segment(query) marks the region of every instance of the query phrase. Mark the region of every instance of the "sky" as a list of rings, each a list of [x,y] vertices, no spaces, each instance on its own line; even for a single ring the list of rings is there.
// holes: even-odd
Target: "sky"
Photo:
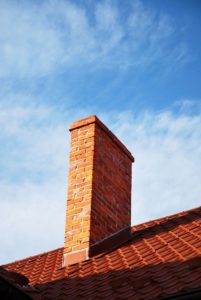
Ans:
[[[41,0],[0,0],[0,171],[0,229],[1,243],[0,264],[5,263],[63,246],[66,202],[69,146],[69,135],[68,128],[73,121],[95,114],[112,130],[134,155],[132,191],[132,225],[183,211],[201,205],[201,43],[200,39],[201,17],[201,0],[155,0],[151,1],[145,0],[87,0],[83,1]]]

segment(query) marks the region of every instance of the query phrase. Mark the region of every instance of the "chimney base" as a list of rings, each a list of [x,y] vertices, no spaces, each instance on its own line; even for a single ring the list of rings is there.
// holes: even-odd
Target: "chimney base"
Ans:
[[[64,254],[63,259],[63,266],[67,266],[70,265],[84,261],[88,259],[88,249],[85,249],[71,253],[68,253]]]
[[[71,253],[68,253],[64,254],[63,262],[63,266],[66,266],[81,262],[86,260],[93,256],[98,255],[102,253],[110,251],[114,249],[123,243],[129,241],[132,236],[131,229],[131,227],[129,226],[116,233],[105,239],[97,243],[90,246],[90,249],[85,249]]]

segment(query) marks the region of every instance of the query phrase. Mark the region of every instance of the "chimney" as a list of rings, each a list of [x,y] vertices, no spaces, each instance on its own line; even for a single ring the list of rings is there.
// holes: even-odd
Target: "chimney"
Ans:
[[[109,129],[95,116],[92,116],[73,123],[70,128],[71,136],[70,157],[68,189],[64,252],[63,265],[69,265],[83,261],[94,255],[110,250],[129,238],[130,234],[131,212],[131,177],[133,157],[127,149]]]

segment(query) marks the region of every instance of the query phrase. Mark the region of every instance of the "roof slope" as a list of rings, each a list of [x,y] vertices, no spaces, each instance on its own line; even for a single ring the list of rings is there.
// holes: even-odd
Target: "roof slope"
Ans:
[[[194,209],[174,215],[132,227],[133,234],[132,239],[122,245],[113,251],[96,256],[87,261],[63,268],[61,267],[62,263],[63,247],[59,249],[11,263],[3,266],[7,273],[7,279],[11,271],[26,276],[29,281],[29,286],[21,288],[34,299],[127,299],[159,299],[166,296],[201,288],[201,206]]]

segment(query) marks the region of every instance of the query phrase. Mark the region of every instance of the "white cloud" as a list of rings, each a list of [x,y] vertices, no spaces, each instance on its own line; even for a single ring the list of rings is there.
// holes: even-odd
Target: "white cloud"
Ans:
[[[1,211],[1,224],[0,226],[1,242],[2,251],[1,252],[0,263],[3,263],[42,252],[50,250],[50,249],[62,246],[64,231],[66,196],[66,171],[61,178],[60,176],[49,179],[47,174],[47,178],[43,180],[45,182],[35,183],[29,180],[17,184],[11,181],[0,181],[0,191],[1,199],[0,203]]]
[[[87,8],[70,1],[51,1],[27,3],[23,1],[0,1],[0,78],[17,77],[40,77],[62,69],[74,66],[93,65],[93,67],[109,67],[114,66],[122,68],[133,67],[143,67],[158,61],[169,68],[175,66],[175,63],[180,64],[184,61],[187,55],[187,49],[178,37],[175,43],[172,40],[178,32],[173,27],[172,21],[168,16],[152,11],[141,3],[141,1],[133,1],[132,6],[128,9],[126,17],[122,15],[121,8],[118,6],[118,2],[104,1],[94,5],[94,9],[91,16],[88,12]]]
[[[67,155],[68,145],[66,142],[66,135],[67,129],[61,112],[50,107],[31,105],[27,106],[15,105],[10,106],[2,102],[0,109],[0,120],[1,134],[0,138],[1,148],[0,166],[1,170],[0,179],[0,209],[1,215],[0,234],[2,238],[2,242],[1,263],[11,260],[47,250],[54,247],[55,243],[60,247],[64,230],[64,226],[67,179],[67,166],[68,162]],[[60,120],[56,121],[59,113]]]
[[[0,125],[2,130],[0,139],[0,143],[5,146],[1,150],[1,158],[0,165],[4,166],[7,173],[4,172],[4,176],[8,174],[8,176],[16,174],[21,177],[24,173],[28,176],[38,176],[42,170],[42,166],[46,166],[46,173],[48,169],[50,174],[56,169],[58,173],[60,169],[63,170],[63,166],[61,157],[65,155],[66,147],[62,137],[65,135],[66,129],[64,125],[61,121],[57,121],[58,113],[49,108],[45,106],[28,105],[30,106],[12,105],[14,106],[6,105],[2,102],[0,106]],[[52,156],[55,156],[53,161],[51,162]],[[56,155],[60,152],[61,156]]]
[[[201,205],[201,187],[200,183],[201,173],[201,115],[200,110],[197,110],[197,115],[190,115],[183,112],[175,115],[172,110],[157,113],[149,112],[142,115],[133,116],[126,113],[119,116],[119,119],[114,128],[125,143],[132,151],[136,159],[133,168],[133,214],[132,221],[134,224],[164,216]],[[193,106],[193,101],[190,105]],[[183,106],[181,101],[181,107]]]

